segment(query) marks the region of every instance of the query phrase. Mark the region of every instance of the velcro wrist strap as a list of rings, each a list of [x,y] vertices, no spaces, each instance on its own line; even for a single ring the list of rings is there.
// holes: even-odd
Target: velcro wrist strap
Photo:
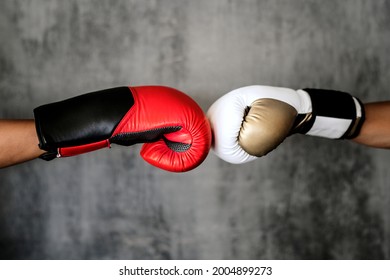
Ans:
[[[105,141],[110,138],[117,125],[133,105],[134,101],[131,91],[128,87],[118,87],[94,92],[81,95],[58,102],[47,104],[34,109],[35,122],[40,148],[47,151],[42,157],[47,160],[57,157],[59,148],[77,147],[90,148],[89,144],[96,148],[100,144],[93,144],[101,141]]]
[[[356,137],[359,133],[365,118],[364,113],[364,107],[360,100],[347,93],[333,90],[313,89],[304,89],[310,96],[312,104],[312,112],[308,121],[302,126],[305,128],[298,132],[309,135],[323,137],[333,139],[350,139]]]

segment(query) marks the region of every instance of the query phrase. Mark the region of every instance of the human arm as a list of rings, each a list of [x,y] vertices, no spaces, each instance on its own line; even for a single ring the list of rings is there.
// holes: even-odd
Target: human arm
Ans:
[[[6,167],[34,159],[42,155],[45,151],[41,150],[38,145],[39,141],[36,132],[34,120],[30,119],[24,120],[0,120],[0,168]]]
[[[384,101],[378,102],[368,103],[364,104],[365,112],[365,120],[361,128],[359,135],[355,138],[351,139],[353,141],[360,144],[376,148],[383,148],[390,149],[390,101]]]

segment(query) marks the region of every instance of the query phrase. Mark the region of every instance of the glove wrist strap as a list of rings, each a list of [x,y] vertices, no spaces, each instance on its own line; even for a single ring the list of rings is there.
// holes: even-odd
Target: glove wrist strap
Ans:
[[[333,139],[352,139],[358,135],[365,119],[364,107],[359,99],[347,93],[338,91],[317,89],[303,89],[310,95],[312,106],[312,112],[305,114],[299,114],[296,119],[292,133],[299,133]]]

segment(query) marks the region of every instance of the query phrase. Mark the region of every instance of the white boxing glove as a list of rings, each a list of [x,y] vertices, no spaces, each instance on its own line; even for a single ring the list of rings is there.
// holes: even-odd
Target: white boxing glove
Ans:
[[[219,98],[209,109],[207,115],[210,121],[214,137],[213,148],[216,155],[228,162],[238,164],[251,161],[272,151],[289,135],[298,133],[335,139],[352,138],[358,135],[361,126],[364,120],[364,111],[361,102],[356,98],[347,93],[335,91],[315,89],[295,90],[285,88],[255,85],[236,89]]]

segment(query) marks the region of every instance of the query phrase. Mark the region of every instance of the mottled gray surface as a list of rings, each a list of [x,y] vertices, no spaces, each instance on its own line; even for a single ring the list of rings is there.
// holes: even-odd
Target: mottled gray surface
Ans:
[[[369,149],[347,141],[334,141],[298,135],[291,137],[270,155],[249,164],[236,166],[224,163],[211,154],[199,168],[184,174],[175,174],[161,171],[145,163],[139,156],[139,147],[116,147],[76,157],[46,162],[37,160],[0,171],[0,258],[5,259],[390,259],[390,198],[389,151]],[[297,88],[310,87],[330,88],[352,92],[364,101],[390,99],[390,1],[312,1],[196,0],[99,1],[22,0],[0,2],[0,118],[32,118],[32,109],[39,105],[99,89],[121,85],[162,84],[177,88],[190,94],[205,110],[222,94],[244,85],[259,84]]]

